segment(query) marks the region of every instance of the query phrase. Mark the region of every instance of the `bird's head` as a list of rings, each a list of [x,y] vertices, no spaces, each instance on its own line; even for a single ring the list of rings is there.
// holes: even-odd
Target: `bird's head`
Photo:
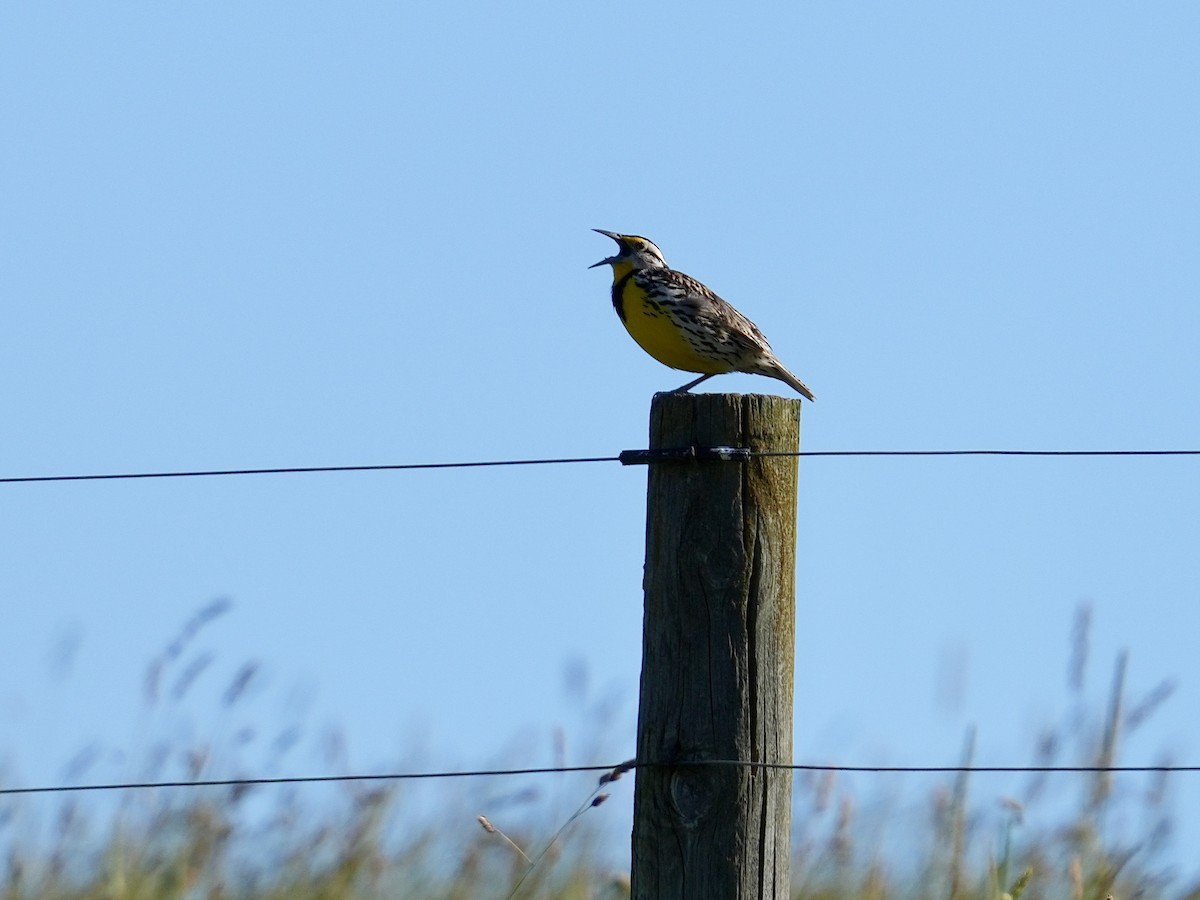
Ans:
[[[599,229],[592,229],[612,239],[619,245],[617,253],[594,264],[590,268],[607,264],[613,266],[614,279],[619,279],[632,270],[652,268],[666,268],[667,264],[659,248],[649,239],[635,235],[627,235]]]

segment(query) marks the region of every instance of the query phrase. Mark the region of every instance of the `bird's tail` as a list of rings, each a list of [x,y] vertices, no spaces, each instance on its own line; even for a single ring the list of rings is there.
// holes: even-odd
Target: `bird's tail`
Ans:
[[[784,382],[810,401],[815,401],[815,397],[810,389],[777,360],[772,360],[770,364],[761,369],[761,373],[777,379]]]

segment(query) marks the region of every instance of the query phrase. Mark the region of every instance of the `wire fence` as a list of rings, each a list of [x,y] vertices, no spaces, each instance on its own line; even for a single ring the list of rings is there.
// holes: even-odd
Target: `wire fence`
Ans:
[[[614,456],[601,456],[357,465],[280,467],[21,476],[0,477],[0,484],[165,479],[211,477],[373,472],[604,463],[631,465],[670,463],[691,460],[745,461],[756,458],[795,457],[823,458],[837,457],[1200,457],[1200,449],[1049,450],[1021,449],[830,450],[800,451],[755,451],[749,448],[721,447],[702,448],[692,447],[671,450],[628,450]],[[734,760],[711,760],[653,763],[631,760],[613,765],[564,766],[475,770],[162,781],[16,787],[0,787],[0,796],[179,788],[219,787],[521,776],[603,771],[611,781],[625,771],[652,766],[730,766],[810,772],[959,774],[970,773],[1200,773],[1200,765],[1104,766],[867,766],[775,763]]]
[[[674,462],[690,459],[705,460],[742,461],[755,458],[791,457],[821,458],[834,457],[1125,457],[1181,457],[1200,456],[1200,450],[1190,449],[1060,450],[1014,449],[839,450],[793,451],[755,451],[748,448],[712,447],[673,450],[626,450],[614,456],[603,456],[384,464],[218,469],[86,474],[68,474],[0,477],[0,484],[95,481],[332,473],[351,473],[520,466],[536,466],[617,462],[626,465]]]
[[[642,763],[635,760],[628,760],[619,764],[445,771],[271,777],[141,782],[128,782],[0,788],[0,795],[15,795],[179,788],[226,787],[379,781],[422,780],[486,777],[505,777],[590,772],[610,773],[601,783],[615,779],[611,773],[622,773],[640,768],[733,767],[806,772],[930,774],[1025,774],[1070,773],[1081,774],[1200,773],[1200,765],[1086,766],[1031,765],[1027,766],[868,766],[778,763],[737,760],[698,760],[667,763]]]

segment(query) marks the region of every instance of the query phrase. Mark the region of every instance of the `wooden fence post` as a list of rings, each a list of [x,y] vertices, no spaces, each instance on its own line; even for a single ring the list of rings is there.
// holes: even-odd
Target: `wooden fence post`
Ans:
[[[794,602],[798,460],[793,456],[731,461],[660,462],[649,466],[643,654],[636,760],[664,764],[637,769],[634,799],[632,898],[652,900],[785,900],[789,897],[791,771],[748,766],[678,765],[707,759],[791,764],[795,613]],[[657,394],[651,408],[650,449],[731,446],[767,451],[796,451],[799,445],[800,402],[773,396],[712,394]]]

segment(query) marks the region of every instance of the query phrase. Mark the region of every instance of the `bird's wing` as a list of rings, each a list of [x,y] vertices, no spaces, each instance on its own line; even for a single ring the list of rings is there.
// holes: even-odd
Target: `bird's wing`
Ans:
[[[693,319],[702,327],[710,329],[722,339],[730,341],[744,353],[757,354],[771,351],[768,341],[755,324],[726,301],[701,282],[681,272],[667,268],[654,268],[636,271],[633,276],[650,297],[676,306],[684,315]]]

